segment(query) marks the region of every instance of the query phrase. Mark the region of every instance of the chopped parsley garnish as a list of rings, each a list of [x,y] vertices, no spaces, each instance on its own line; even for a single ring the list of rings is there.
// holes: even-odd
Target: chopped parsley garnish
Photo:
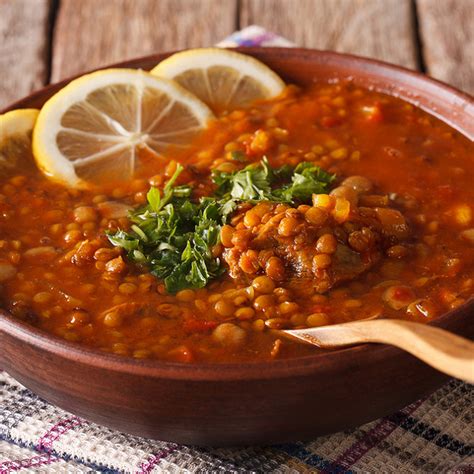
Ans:
[[[282,199],[283,201],[292,203],[310,201],[313,194],[321,194],[327,192],[329,185],[335,180],[335,175],[328,174],[327,172],[309,162],[302,162],[296,166],[292,173],[290,183],[274,191],[275,196]]]
[[[224,198],[255,202],[263,200],[293,204],[310,200],[313,193],[325,193],[335,177],[310,162],[302,162],[294,168],[287,165],[277,168],[271,168],[266,157],[259,163],[249,165],[241,170],[229,173],[214,171],[212,176],[214,183],[218,185],[216,194]]]
[[[219,242],[219,234],[222,221],[220,206],[216,201],[206,201],[195,203],[190,200],[191,190],[189,186],[172,186],[183,169],[180,165],[161,193],[157,188],[151,188],[147,195],[148,205],[130,214],[131,228],[129,233],[119,229],[116,233],[108,235],[109,240],[114,246],[121,247],[126,251],[129,259],[136,263],[146,265],[155,276],[163,280],[167,290],[172,294],[184,288],[202,288],[212,279],[221,274],[223,270],[220,260],[212,256],[210,249]]]
[[[217,188],[214,196],[204,197],[198,201],[192,200],[192,187],[185,185],[173,186],[184,167],[179,166],[162,191],[152,187],[147,194],[147,205],[130,213],[131,226],[129,231],[120,230],[108,236],[109,241],[115,246],[123,248],[131,261],[149,268],[150,272],[163,281],[168,292],[173,293],[186,288],[202,288],[210,281],[223,273],[224,268],[219,257],[213,256],[212,249],[220,242],[220,230],[239,203],[265,201],[282,202],[290,204],[309,202],[313,193],[326,193],[334,177],[311,163],[301,163],[294,168],[287,166],[272,169],[265,158],[259,163],[249,165],[241,170],[232,173],[214,172],[212,178]]]

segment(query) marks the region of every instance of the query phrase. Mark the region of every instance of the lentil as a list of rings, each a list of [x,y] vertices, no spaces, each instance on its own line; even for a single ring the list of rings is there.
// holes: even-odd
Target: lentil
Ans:
[[[293,235],[297,232],[298,221],[295,218],[291,217],[284,217],[280,222],[278,229],[279,234],[285,237],[289,237]]]
[[[280,314],[286,315],[289,314],[294,313],[299,310],[299,306],[298,304],[293,302],[285,301],[278,306]]]
[[[253,318],[255,314],[255,310],[249,307],[245,307],[243,308],[239,308],[235,313],[235,315],[238,319],[243,320],[248,320]]]
[[[371,181],[367,178],[363,176],[350,176],[343,181],[342,184],[343,185],[351,188],[359,194],[363,194],[372,191],[373,185]]]
[[[337,247],[337,241],[333,234],[324,234],[320,237],[318,239],[316,243],[316,250],[321,253],[328,254],[332,254],[336,251]]]
[[[315,313],[310,315],[309,315],[306,320],[307,325],[310,327],[315,327],[324,326],[330,324],[330,320],[329,316],[325,313]]]
[[[118,288],[119,292],[125,295],[130,295],[136,292],[137,291],[137,287],[135,284],[131,283],[121,283]]]
[[[254,302],[254,308],[260,311],[265,311],[267,310],[274,305],[275,301],[273,295],[261,295],[256,298]]]
[[[311,224],[313,224],[317,226],[321,226],[324,225],[327,219],[327,214],[323,209],[316,207],[311,207],[306,211],[305,215],[305,219]]]
[[[259,276],[253,280],[252,285],[258,292],[266,294],[271,293],[272,293],[275,288],[275,285],[272,279],[268,277],[264,276]]]
[[[265,321],[265,326],[266,326],[271,329],[282,329],[288,326],[289,324],[288,320],[280,318],[271,318]]]
[[[74,217],[76,222],[79,223],[84,223],[88,222],[95,221],[98,217],[97,211],[92,207],[88,206],[80,206],[82,207],[77,207],[74,211]]]
[[[221,323],[213,332],[213,336],[215,340],[224,345],[234,348],[241,346],[244,344],[247,337],[247,333],[243,329],[236,325],[231,323]]]
[[[231,316],[235,313],[235,308],[234,304],[226,300],[222,299],[220,299],[220,300],[216,302],[214,308],[217,313],[222,316]]]
[[[103,322],[105,326],[113,328],[118,327],[122,324],[123,320],[123,316],[119,313],[115,311],[113,312],[107,313],[104,317]]]
[[[325,269],[331,266],[332,260],[330,256],[326,254],[316,254],[313,258],[313,266],[317,269]]]
[[[268,261],[265,267],[265,272],[272,280],[276,281],[280,281],[284,279],[285,275],[285,269],[283,264],[280,258],[276,257],[271,257]]]

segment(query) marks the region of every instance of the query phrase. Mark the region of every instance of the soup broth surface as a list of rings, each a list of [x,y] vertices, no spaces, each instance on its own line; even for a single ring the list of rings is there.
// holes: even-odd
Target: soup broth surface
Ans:
[[[111,183],[92,190],[67,189],[43,176],[25,153],[16,168],[0,179],[0,291],[2,306],[18,318],[66,340],[126,356],[184,362],[233,362],[270,360],[312,354],[316,349],[281,338],[278,329],[314,327],[378,316],[426,322],[464,303],[474,292],[474,185],[474,144],[437,119],[402,100],[346,83],[318,84],[304,90],[289,85],[283,97],[219,116],[189,148],[172,150],[160,160],[151,161],[131,183]],[[110,244],[107,234],[131,229],[126,211],[145,205],[150,185],[162,189],[181,163],[184,168],[176,184],[190,184],[194,201],[215,191],[210,172],[233,173],[253,163],[260,163],[265,156],[272,168],[309,162],[336,176],[329,190],[308,202],[291,205],[271,202],[240,203],[221,232],[221,242],[210,250],[222,262],[225,272],[202,288],[186,288],[172,295],[146,265],[134,264],[122,249]]]

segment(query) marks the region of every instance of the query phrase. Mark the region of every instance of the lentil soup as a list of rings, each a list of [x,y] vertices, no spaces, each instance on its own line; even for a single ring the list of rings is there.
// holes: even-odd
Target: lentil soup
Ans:
[[[315,349],[279,337],[277,329],[312,327],[376,316],[425,322],[460,305],[474,294],[474,232],[472,184],[474,146],[469,140],[417,108],[398,99],[346,83],[320,84],[305,89],[289,86],[279,98],[219,116],[186,150],[171,150],[165,159],[151,161],[132,182],[111,184],[92,190],[68,189],[48,180],[30,164],[31,157],[24,151],[16,168],[3,175],[0,185],[0,277],[2,305],[16,317],[65,339],[119,355],[186,362],[235,362],[294,357],[313,353]],[[233,197],[244,176],[247,199],[230,199],[232,206],[223,224],[211,229],[217,233],[210,248],[199,253],[208,263],[205,269],[195,260],[188,274],[172,281],[156,255],[147,260],[144,254],[150,239],[141,226],[153,209],[163,211],[173,195],[193,203],[206,196]],[[320,190],[307,197],[297,183],[317,177]],[[291,172],[293,187],[275,187]],[[275,179],[270,188],[258,185],[260,177]],[[149,192],[150,186],[162,190],[159,198]],[[202,220],[207,208],[192,211]]]

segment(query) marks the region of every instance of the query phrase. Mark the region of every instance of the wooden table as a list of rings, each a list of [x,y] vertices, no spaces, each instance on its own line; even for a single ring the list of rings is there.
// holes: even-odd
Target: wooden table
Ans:
[[[122,60],[167,50],[212,45],[236,30],[256,23],[302,46],[348,52],[381,59],[421,71],[474,94],[474,0],[0,0],[0,108],[47,83],[94,68]]]

